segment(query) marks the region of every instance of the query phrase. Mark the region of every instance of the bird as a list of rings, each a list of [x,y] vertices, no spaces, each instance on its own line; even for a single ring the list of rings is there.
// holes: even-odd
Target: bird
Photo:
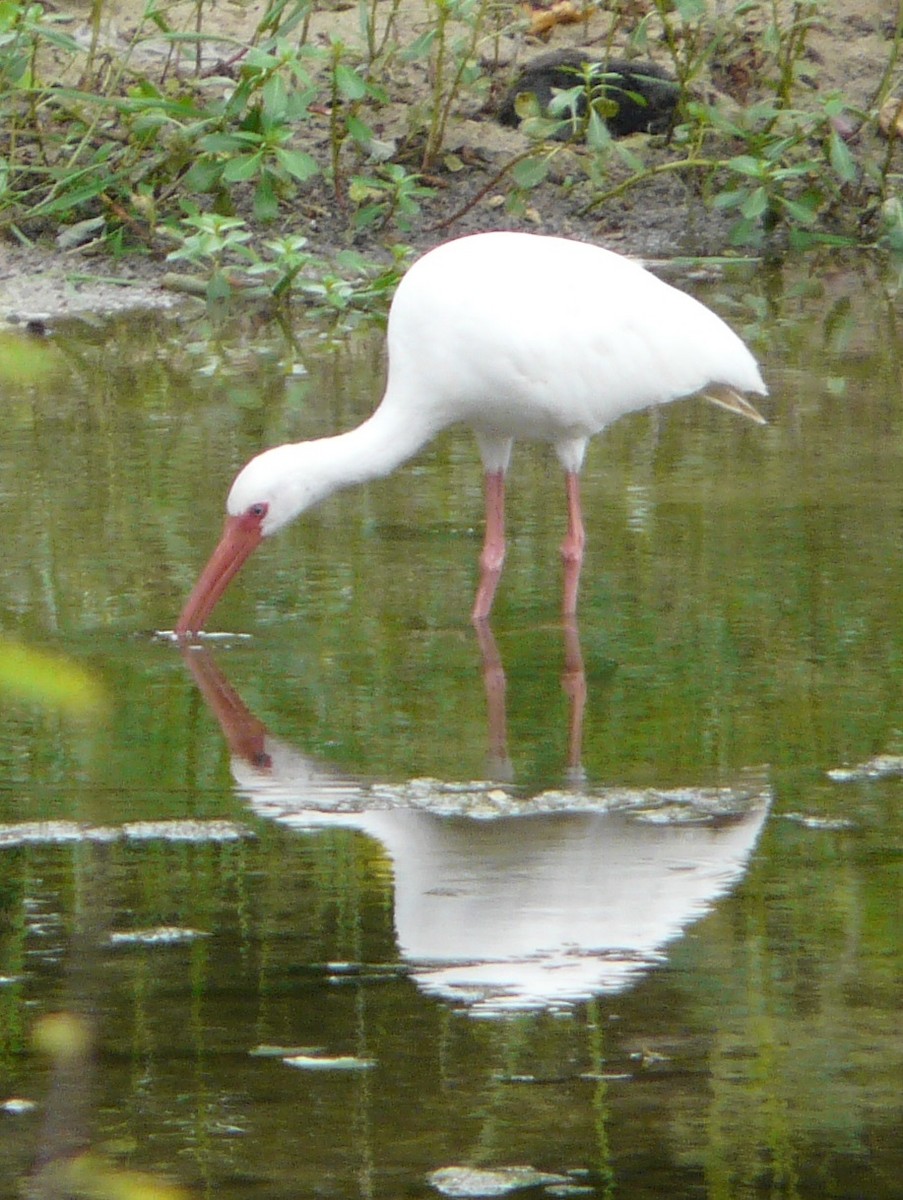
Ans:
[[[369,418],[345,433],[266,449],[242,467],[228,493],[223,534],[181,611],[173,633],[181,640],[200,634],[229,584],[259,544],[336,491],[390,474],[446,429],[463,424],[475,433],[484,471],[485,529],[472,622],[488,620],[505,558],[505,478],[515,440],[551,444],[565,473],[567,528],[561,549],[564,571],[562,614],[575,617],[585,538],[578,480],[589,439],[625,414],[699,394],[762,425],[766,421],[743,393],[768,395],[759,367],[745,343],[718,315],[690,295],[664,282],[635,260],[592,243],[541,234],[493,230],[468,235],[435,245],[409,267],[395,290],[387,322],[387,378],[382,400]]]

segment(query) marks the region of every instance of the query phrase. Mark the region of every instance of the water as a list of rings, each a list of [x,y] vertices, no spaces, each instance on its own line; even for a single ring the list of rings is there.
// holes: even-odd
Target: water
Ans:
[[[218,1197],[382,1197],[507,1186],[511,1177],[432,1177],[441,1168],[530,1168],[562,1178],[534,1184],[544,1195],[887,1198],[900,1195],[900,859],[903,717],[901,302],[889,270],[831,258],[782,274],[750,271],[695,289],[753,341],[772,389],[764,430],[696,400],[621,421],[592,447],[584,480],[590,542],[577,630],[557,622],[562,481],[548,456],[525,448],[516,454],[510,500],[511,547],[493,618],[494,641],[479,642],[467,621],[480,542],[480,476],[470,438],[449,435],[391,479],[335,498],[257,554],[215,614],[218,628],[241,633],[185,655],[151,633],[170,626],[220,528],[223,492],[234,470],[261,445],[348,427],[372,408],[382,367],[379,331],[332,339],[299,316],[293,334],[246,318],[212,329],[203,317],[127,320],[63,329],[6,384],[0,492],[4,528],[0,604],[5,635],[67,656],[99,678],[108,702],[103,716],[76,721],[6,698],[0,717],[0,1195],[17,1196],[36,1162],[87,1145],[108,1192],[131,1170]],[[63,1011],[90,1021],[66,1038],[46,1018]]]

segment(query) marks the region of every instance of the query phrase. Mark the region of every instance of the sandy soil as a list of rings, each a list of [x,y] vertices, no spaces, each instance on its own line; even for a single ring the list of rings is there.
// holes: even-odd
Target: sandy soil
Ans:
[[[552,46],[598,47],[605,41],[610,17],[600,11],[585,24],[556,26],[547,42],[513,31],[492,40],[493,94],[465,100],[450,122],[445,144],[466,167],[452,171],[441,165],[430,182],[437,188],[436,198],[424,206],[421,223],[403,238],[421,248],[460,234],[491,228],[522,228],[595,240],[622,251],[655,257],[719,252],[725,245],[726,223],[705,206],[689,184],[676,177],[662,177],[585,217],[579,212],[590,193],[579,186],[565,186],[569,176],[580,178],[575,149],[561,152],[553,180],[532,193],[524,215],[513,219],[504,206],[504,183],[485,190],[504,164],[529,144],[521,131],[501,128],[490,109],[521,64]],[[132,307],[170,308],[182,298],[164,285],[165,261],[136,256],[116,262],[88,248],[28,247],[0,241],[0,321],[52,321],[89,312],[113,312]],[[855,104],[868,105],[876,90],[890,52],[893,18],[887,0],[824,0],[822,25],[810,35],[803,92],[815,101],[837,90]],[[742,103],[756,96],[754,15],[747,18],[746,36],[736,40],[714,66],[714,79],[703,81]],[[345,240],[346,219],[315,187],[298,209],[293,225],[308,234],[314,248],[327,253]],[[391,85],[399,100],[381,112],[378,136],[397,141],[406,127],[408,107],[430,91],[423,65],[406,64]],[[340,3],[332,10],[321,10],[314,19],[312,37],[338,36],[350,44],[358,42],[358,5]],[[106,9],[105,39],[122,45],[133,24],[134,0],[118,0]],[[245,35],[259,14],[243,5],[224,3],[218,11],[217,28],[225,35]],[[400,16],[403,41],[413,39],[426,21],[423,0],[402,0]],[[356,242],[359,248],[379,255],[381,238],[400,240],[394,233]],[[162,48],[150,42],[141,51],[149,68],[162,53]],[[73,1],[74,30],[88,35]],[[479,195],[473,208],[449,221]],[[666,146],[651,152],[667,156]],[[185,6],[186,21],[194,11]]]

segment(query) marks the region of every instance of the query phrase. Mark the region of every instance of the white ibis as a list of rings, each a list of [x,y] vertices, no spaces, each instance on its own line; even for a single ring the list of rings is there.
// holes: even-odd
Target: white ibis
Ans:
[[[699,393],[762,424],[764,418],[739,393],[767,394],[757,363],[743,342],[717,315],[693,298],[661,281],[635,262],[599,247],[557,237],[490,231],[438,245],[412,265],[397,288],[388,319],[388,376],[384,397],[373,415],[357,427],[339,435],[268,449],[242,468],[229,491],[224,532],[179,617],[175,633],[183,638],[201,631],[230,581],[261,541],[337,490],[389,474],[444,429],[463,423],[477,436],[485,474],[486,526],[472,620],[481,621],[489,615],[505,556],[504,481],[515,439],[552,443],[565,473],[568,518],[564,543],[564,615],[574,615],[584,542],[578,480],[588,439],[624,414]]]

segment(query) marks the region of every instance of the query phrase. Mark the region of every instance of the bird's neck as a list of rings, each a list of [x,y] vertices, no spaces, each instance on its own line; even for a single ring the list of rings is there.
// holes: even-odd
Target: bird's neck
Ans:
[[[358,426],[344,433],[323,438],[308,444],[316,451],[324,494],[386,476],[417,453],[439,430],[419,419],[416,412],[405,412],[386,397],[370,418]]]

